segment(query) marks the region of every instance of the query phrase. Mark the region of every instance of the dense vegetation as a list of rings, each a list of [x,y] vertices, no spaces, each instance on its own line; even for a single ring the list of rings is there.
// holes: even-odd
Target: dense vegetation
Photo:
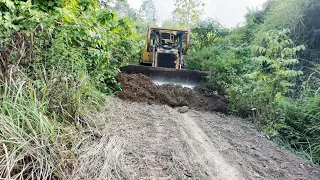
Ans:
[[[100,8],[98,0],[74,0],[48,1],[36,0],[32,1],[16,0],[0,0],[0,7],[0,100],[0,137],[1,141],[0,154],[0,177],[9,179],[30,178],[35,177],[39,179],[56,178],[63,178],[72,167],[73,151],[77,132],[90,123],[86,117],[89,110],[94,111],[104,100],[104,96],[118,90],[120,86],[115,79],[119,66],[134,58],[139,47],[136,45],[137,35],[133,21],[125,17],[119,18],[112,8]]]
[[[119,67],[127,63],[138,63],[141,46],[143,48],[147,24],[156,24],[155,6],[148,1],[144,0],[140,10],[131,9],[126,1],[114,1],[112,8],[109,1],[87,0],[0,0],[0,174],[0,178],[43,179],[53,178],[62,179],[71,171],[74,158],[74,151],[80,138],[78,131],[94,125],[88,116],[89,112],[98,110],[104,102],[105,96],[121,89],[115,78]],[[209,83],[222,85],[226,90],[229,101],[231,113],[251,118],[268,136],[316,163],[320,163],[320,101],[319,88],[320,22],[318,18],[320,14],[320,2],[316,0],[268,0],[262,10],[251,9],[246,16],[246,24],[232,29],[223,28],[218,21],[210,19],[200,21],[201,9],[203,5],[200,0],[191,0],[187,6],[184,1],[177,0],[173,15],[180,18],[166,20],[163,25],[173,27],[190,27],[192,32],[191,47],[188,59],[188,69],[207,70],[212,72]],[[193,11],[192,16],[184,11]],[[186,24],[178,23],[185,19]]]
[[[252,9],[247,13],[245,25],[227,30],[214,20],[206,20],[192,26],[193,40],[191,56],[188,60],[189,69],[208,70],[212,72],[210,82],[224,86],[227,92],[231,113],[251,118],[264,132],[270,138],[279,142],[288,148],[316,163],[320,163],[320,96],[319,92],[320,82],[319,70],[320,46],[320,22],[318,18],[320,14],[320,1],[316,0],[269,0],[264,5],[263,9]]]

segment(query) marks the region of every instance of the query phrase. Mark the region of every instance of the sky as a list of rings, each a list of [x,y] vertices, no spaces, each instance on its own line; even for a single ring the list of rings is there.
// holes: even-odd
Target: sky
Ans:
[[[226,27],[234,27],[240,23],[244,22],[244,16],[247,12],[247,8],[261,8],[262,4],[267,0],[202,0],[206,4],[204,10],[204,17],[208,17],[219,20],[222,25]],[[153,0],[156,7],[157,13],[157,18],[160,23],[167,19],[171,18],[171,13],[174,8],[174,0]],[[142,3],[142,0],[128,0],[128,2],[133,9],[139,9]]]

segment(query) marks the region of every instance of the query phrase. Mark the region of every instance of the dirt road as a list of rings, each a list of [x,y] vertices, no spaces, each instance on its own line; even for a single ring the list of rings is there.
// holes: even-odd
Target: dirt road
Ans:
[[[249,180],[263,179],[270,180],[281,179],[286,180],[320,180],[320,168],[296,156],[263,137],[255,128],[244,120],[208,112],[200,112],[191,110],[183,114],[172,108],[165,105],[150,105],[146,103],[129,103],[112,97],[105,113],[97,116],[99,120],[97,124],[103,137],[92,136],[82,147],[75,169],[70,179],[155,179],[163,180],[168,179],[186,179]]]

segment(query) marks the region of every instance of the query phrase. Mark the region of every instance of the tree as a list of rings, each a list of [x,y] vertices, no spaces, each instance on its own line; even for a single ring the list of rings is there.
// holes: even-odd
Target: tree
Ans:
[[[156,19],[156,9],[154,4],[152,0],[143,0],[143,2],[140,9],[146,18],[146,19],[150,21],[154,21],[155,23]]]
[[[120,0],[122,1],[117,1],[113,9],[114,9],[119,17],[122,17],[120,18],[126,17],[130,18],[134,20],[138,19],[139,14],[133,9],[132,9],[128,3],[128,0]]]
[[[308,50],[298,54],[300,58],[315,61],[319,61],[320,51],[320,45],[319,41],[320,35],[320,21],[318,17],[320,16],[320,0],[291,0],[273,1],[269,0],[271,4],[269,8],[270,9],[265,18],[263,25],[259,27],[260,31],[257,35],[256,40],[261,41],[261,34],[270,29],[290,29],[291,31],[290,37],[295,43],[300,44],[305,44],[308,48]]]
[[[100,7],[105,8],[112,8],[114,4],[115,4],[119,1],[123,1],[121,0],[99,0]]]
[[[228,35],[229,32],[228,29],[222,27],[222,25],[216,20],[210,18],[205,20],[200,21],[194,26],[191,29],[192,35],[193,45],[197,45],[196,48],[199,49],[206,47],[216,42],[219,38],[219,37],[223,37],[227,35]]]
[[[185,27],[189,28],[191,23],[195,23],[200,20],[200,16],[203,12],[203,9],[202,9],[205,4],[201,1],[203,0],[175,0],[175,8],[172,14],[174,18],[174,19],[178,19],[179,24],[183,25]]]
[[[183,28],[184,26],[180,24],[177,20],[171,19],[166,19],[166,20],[162,22],[162,27],[171,28]]]

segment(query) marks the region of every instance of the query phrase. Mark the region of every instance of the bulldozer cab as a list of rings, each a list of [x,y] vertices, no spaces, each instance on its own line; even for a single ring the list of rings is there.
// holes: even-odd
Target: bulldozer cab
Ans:
[[[188,50],[189,44],[190,35],[189,30],[177,29],[164,28],[149,26],[148,31],[147,37],[146,46],[142,53],[140,64],[146,65],[154,67],[161,67],[168,68],[181,69],[185,67],[186,63],[185,57]]]

